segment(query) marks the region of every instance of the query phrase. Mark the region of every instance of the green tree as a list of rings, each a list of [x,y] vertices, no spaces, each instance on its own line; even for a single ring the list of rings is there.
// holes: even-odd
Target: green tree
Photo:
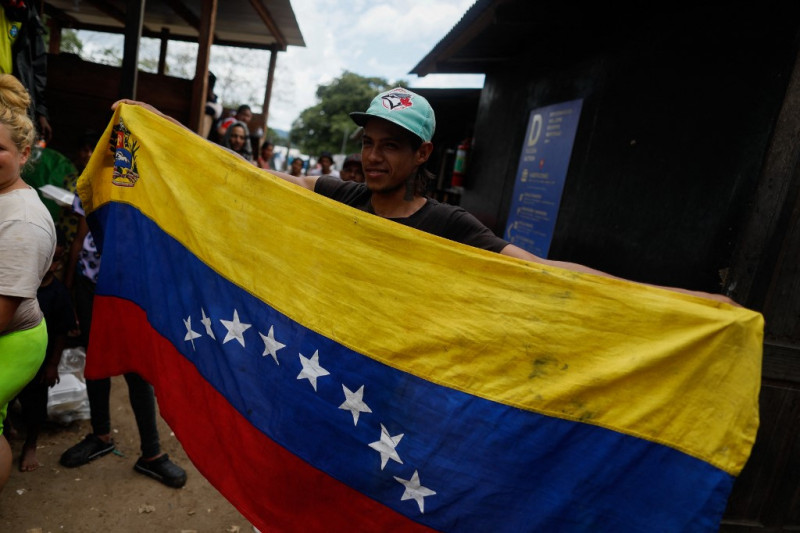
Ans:
[[[75,30],[69,29],[62,29],[61,36],[60,51],[62,52],[73,53],[79,55],[83,52],[83,44]]]
[[[333,153],[349,153],[358,150],[358,143],[349,139],[357,128],[349,116],[349,112],[365,110],[376,94],[402,84],[402,80],[391,84],[385,78],[373,77],[364,77],[345,70],[341,76],[328,84],[318,86],[316,93],[319,103],[302,111],[299,117],[294,121],[290,135],[292,145],[298,145],[306,154],[317,155],[322,151],[329,151]]]

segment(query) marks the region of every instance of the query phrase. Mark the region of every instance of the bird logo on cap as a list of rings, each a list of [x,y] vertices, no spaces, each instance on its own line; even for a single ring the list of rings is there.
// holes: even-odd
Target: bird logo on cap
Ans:
[[[413,95],[405,91],[400,90],[398,91],[393,91],[383,96],[382,99],[383,106],[390,111],[398,110],[412,107],[413,105],[412,101]]]

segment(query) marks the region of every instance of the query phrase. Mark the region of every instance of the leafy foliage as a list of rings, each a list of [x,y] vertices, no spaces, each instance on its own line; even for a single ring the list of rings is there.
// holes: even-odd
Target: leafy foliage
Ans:
[[[375,95],[393,87],[404,83],[400,81],[391,84],[385,78],[373,77],[364,77],[345,70],[340,77],[325,85],[320,85],[316,92],[319,103],[302,111],[293,124],[290,135],[292,144],[300,147],[303,152],[316,155],[323,151],[329,151],[335,153],[349,153],[358,150],[357,142],[349,139],[357,128],[349,116],[349,112],[366,110]]]

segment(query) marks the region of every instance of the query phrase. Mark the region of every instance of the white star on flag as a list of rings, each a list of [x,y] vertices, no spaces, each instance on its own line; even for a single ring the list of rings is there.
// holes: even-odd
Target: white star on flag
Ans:
[[[421,485],[417,471],[416,469],[410,480],[405,480],[396,476],[393,476],[395,480],[404,485],[405,489],[400,501],[403,501],[413,499],[417,502],[420,512],[424,514],[424,498],[436,494],[436,492],[428,488]]]
[[[186,335],[184,339],[186,341],[190,341],[194,350],[195,348],[193,340],[202,336],[202,335],[192,330],[191,321],[191,314],[188,318],[183,320],[185,326],[187,331]]]
[[[219,321],[226,327],[227,331],[226,335],[223,341],[223,344],[235,339],[239,342],[242,347],[246,347],[243,336],[244,331],[250,328],[251,324],[241,323],[238,316],[238,311],[234,309],[233,321],[221,320]]]
[[[316,392],[317,388],[317,378],[330,374],[328,371],[319,365],[318,349],[309,360],[301,354],[299,354],[301,364],[303,368],[297,377],[298,380],[303,379],[308,379]]]
[[[274,338],[274,327],[271,325],[267,336],[264,335],[258,332],[265,344],[265,348],[262,356],[266,356],[268,354],[272,356],[277,364],[279,364],[277,355],[277,351],[286,346],[278,341]]]
[[[211,337],[212,339],[216,340],[215,336],[211,327],[211,318],[205,315],[205,309],[201,308],[202,317],[201,322],[205,327],[207,335]]]
[[[387,430],[383,424],[381,424],[381,433],[380,440],[369,444],[369,446],[379,452],[381,456],[381,470],[383,470],[389,459],[391,459],[403,465],[403,463],[395,449],[404,435],[403,433],[395,436],[390,436]]]
[[[339,409],[347,410],[351,411],[355,425],[357,425],[358,419],[361,412],[368,413],[372,412],[363,400],[364,385],[362,385],[355,393],[351,391],[344,385],[342,385],[346,399],[344,403],[339,406]]]

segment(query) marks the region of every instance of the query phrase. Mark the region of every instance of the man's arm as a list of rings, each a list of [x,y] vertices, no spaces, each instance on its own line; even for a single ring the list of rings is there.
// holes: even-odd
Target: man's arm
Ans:
[[[509,244],[499,252],[503,255],[550,266],[554,266],[575,272],[587,273],[618,280],[629,281],[586,266],[574,263],[544,259],[528,252],[514,245]],[[725,296],[720,294],[715,294],[672,287],[667,287],[644,283],[640,284],[659,288],[721,302],[740,307],[737,303]]]

